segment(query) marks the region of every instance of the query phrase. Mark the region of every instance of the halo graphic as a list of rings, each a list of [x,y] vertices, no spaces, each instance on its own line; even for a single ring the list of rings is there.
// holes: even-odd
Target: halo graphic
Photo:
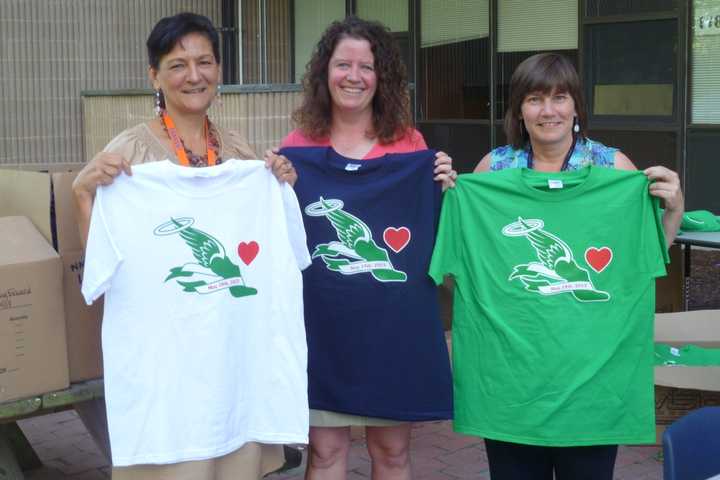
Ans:
[[[188,228],[194,224],[194,219],[189,217],[180,217],[167,222],[162,224],[155,228],[153,233],[157,236],[165,236],[174,234],[182,231]],[[181,224],[178,226],[177,224]]]
[[[539,219],[531,219],[523,220],[519,220],[508,225],[503,228],[502,233],[507,236],[523,236],[533,231],[541,228],[544,226],[544,222]]]
[[[305,209],[306,215],[318,217],[326,215],[331,212],[340,209],[344,206],[344,202],[339,199],[331,199],[325,200],[321,198],[321,200],[308,205]],[[327,205],[328,206],[324,206],[323,203]]]

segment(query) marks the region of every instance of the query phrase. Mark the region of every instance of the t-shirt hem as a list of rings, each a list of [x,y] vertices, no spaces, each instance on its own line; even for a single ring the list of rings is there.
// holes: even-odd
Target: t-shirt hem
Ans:
[[[453,427],[454,431],[458,433],[477,436],[494,440],[515,443],[539,446],[566,447],[581,446],[628,444],[654,444],[656,440],[656,435],[654,429],[652,433],[621,436],[606,436],[590,437],[579,439],[550,439],[508,434],[454,424]]]
[[[186,451],[170,453],[148,454],[126,457],[117,457],[113,456],[113,467],[125,467],[137,465],[155,464],[159,465],[179,463],[189,461],[200,461],[220,457],[228,454],[238,449],[248,442],[255,442],[267,444],[309,444],[308,435],[294,434],[250,434],[242,439],[236,439],[224,445],[217,447],[205,449],[186,450]]]
[[[409,422],[431,421],[440,420],[449,420],[453,418],[453,410],[444,410],[429,412],[409,412],[405,411],[401,413],[383,411],[381,412],[370,410],[340,409],[335,406],[331,407],[320,403],[312,403],[309,409],[318,410],[322,410],[344,414],[371,417],[381,419]]]

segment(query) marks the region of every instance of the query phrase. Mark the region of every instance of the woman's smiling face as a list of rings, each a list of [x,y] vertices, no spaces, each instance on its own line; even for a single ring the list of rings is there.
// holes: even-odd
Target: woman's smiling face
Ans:
[[[196,114],[205,113],[211,104],[216,94],[221,69],[214,55],[211,42],[205,35],[198,33],[189,33],[181,38],[172,50],[161,58],[158,69],[150,68],[150,75],[154,89],[161,89],[164,95],[166,107],[170,113],[183,113]]]
[[[561,92],[554,89],[550,93],[534,92],[528,93],[523,100],[521,107],[521,119],[532,142],[546,144],[567,142],[572,136],[572,131],[576,114],[575,103],[572,96],[566,92]]]
[[[370,44],[367,40],[349,37],[345,37],[338,42],[328,63],[328,87],[332,101],[334,110],[353,112],[362,112],[368,109],[372,110],[372,101],[377,88],[377,76],[375,71],[374,58]]]

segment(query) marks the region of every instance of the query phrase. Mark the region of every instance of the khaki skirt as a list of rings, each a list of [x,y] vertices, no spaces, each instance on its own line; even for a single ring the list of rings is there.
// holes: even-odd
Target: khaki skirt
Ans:
[[[344,427],[348,426],[381,427],[396,426],[407,422],[388,419],[355,415],[323,410],[310,409],[310,427]]]
[[[232,480],[243,479],[254,480],[259,479],[264,475],[281,467],[285,461],[282,445],[268,445],[249,442],[237,450],[226,455],[211,459],[163,465],[138,465],[126,467],[113,467],[112,472],[112,480]]]

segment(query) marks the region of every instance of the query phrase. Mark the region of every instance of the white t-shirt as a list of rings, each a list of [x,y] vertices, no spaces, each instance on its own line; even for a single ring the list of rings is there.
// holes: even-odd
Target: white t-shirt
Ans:
[[[266,443],[308,443],[307,352],[303,315],[301,270],[311,264],[296,195],[288,185],[280,185],[260,160],[229,160],[215,167],[187,168],[165,161],[134,166],[132,176],[120,175],[112,185],[98,189],[94,205],[86,253],[82,292],[88,304],[105,293],[102,339],[109,432],[114,466],[162,464],[211,458],[227,454],[251,440]]]

